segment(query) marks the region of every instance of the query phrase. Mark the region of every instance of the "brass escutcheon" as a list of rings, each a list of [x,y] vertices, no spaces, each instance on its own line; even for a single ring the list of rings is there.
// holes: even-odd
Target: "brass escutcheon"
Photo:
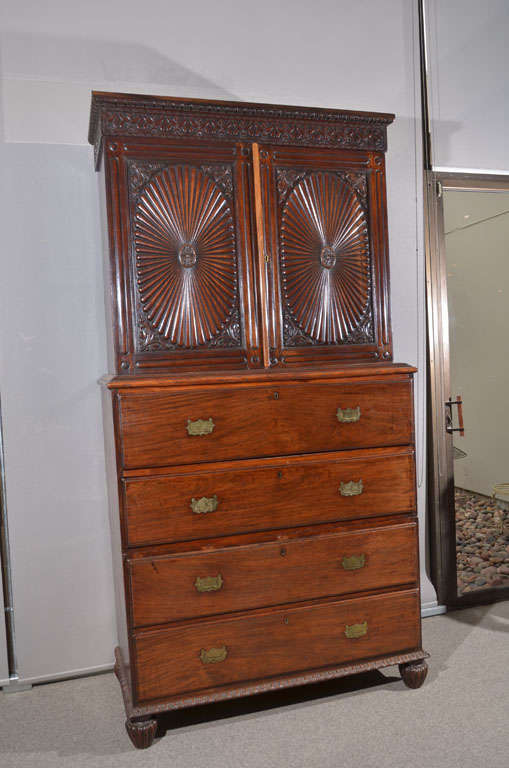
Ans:
[[[342,565],[343,569],[348,570],[355,570],[363,568],[365,566],[366,558],[365,554],[361,554],[359,555],[355,555],[347,556],[343,557],[342,561]]]
[[[227,647],[223,646],[218,648],[210,648],[209,650],[203,649],[200,650],[200,659],[203,664],[217,663],[221,662],[225,660],[228,654]]]
[[[190,504],[193,513],[198,514],[204,514],[216,511],[219,502],[216,493],[211,497],[202,497],[198,499],[192,498]]]
[[[358,624],[348,625],[345,626],[345,634],[348,639],[357,639],[367,634],[368,626],[367,621]]]
[[[223,585],[223,579],[221,574],[216,575],[218,576],[212,577],[197,577],[195,581],[194,585],[197,591],[202,593],[207,592],[217,591],[221,589]]]
[[[215,425],[212,418],[206,420],[200,419],[193,421],[188,418],[187,425],[187,429],[188,435],[193,436],[201,436],[209,434],[213,432]]]
[[[339,492],[341,496],[348,497],[359,495],[362,494],[364,488],[362,478],[358,481],[340,482]]]
[[[350,423],[359,422],[361,415],[361,410],[359,405],[355,408],[344,408],[346,409],[338,408],[337,411],[337,418],[340,423]]]

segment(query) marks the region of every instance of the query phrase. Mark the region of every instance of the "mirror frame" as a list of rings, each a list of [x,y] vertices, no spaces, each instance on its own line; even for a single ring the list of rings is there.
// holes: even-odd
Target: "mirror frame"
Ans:
[[[456,530],[454,495],[453,436],[446,432],[446,412],[445,403],[451,395],[450,387],[449,327],[444,226],[443,190],[484,191],[509,191],[509,175],[497,175],[425,171],[425,232],[427,319],[427,351],[428,397],[427,401],[428,497],[431,578],[437,592],[439,603],[454,608],[490,603],[509,598],[509,585],[478,590],[459,596],[457,589]]]

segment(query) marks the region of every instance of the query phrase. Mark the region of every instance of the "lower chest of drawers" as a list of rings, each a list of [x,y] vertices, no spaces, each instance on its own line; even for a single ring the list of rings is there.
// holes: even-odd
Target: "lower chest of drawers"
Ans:
[[[114,420],[124,601],[124,642],[120,643],[132,705],[149,706],[150,702],[175,701],[241,685],[248,688],[264,680],[282,681],[285,676],[342,667],[365,660],[418,651],[420,644],[417,537],[411,381],[398,375],[381,383],[373,380],[225,388],[197,387],[144,389],[114,395]]]

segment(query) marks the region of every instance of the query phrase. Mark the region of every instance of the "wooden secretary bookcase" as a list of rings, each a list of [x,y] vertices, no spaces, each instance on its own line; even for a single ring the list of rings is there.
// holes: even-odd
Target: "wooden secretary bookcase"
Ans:
[[[405,684],[417,688],[426,678],[426,654],[421,647],[411,366],[392,363],[385,188],[386,129],[394,115],[254,104],[93,93],[89,140],[94,146],[106,218],[110,375],[104,379],[105,420],[119,635],[115,669],[124,695],[128,732],[136,747],[148,747],[156,736],[158,712],[399,664]]]

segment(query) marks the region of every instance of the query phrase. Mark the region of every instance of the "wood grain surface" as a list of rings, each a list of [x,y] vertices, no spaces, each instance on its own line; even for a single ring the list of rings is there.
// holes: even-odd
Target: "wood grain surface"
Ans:
[[[128,562],[132,596],[133,624],[139,627],[159,624],[184,619],[376,589],[414,584],[417,578],[417,547],[416,522],[364,532],[328,534],[288,541],[250,545],[194,554],[140,558]],[[196,587],[211,579],[211,591],[200,592]]]
[[[133,642],[137,675],[137,700],[142,701],[247,680],[363,659],[378,655],[416,649],[420,644],[418,590],[401,592],[309,606],[277,608],[245,616],[193,622],[180,626],[138,634]],[[201,660],[201,651],[226,648],[227,655],[223,662],[205,664]],[[346,627],[367,622],[366,635],[351,640],[345,635]]]
[[[413,450],[409,447],[302,456],[207,465],[197,467],[192,465],[169,470],[163,475],[136,478],[131,477],[124,479],[127,541],[130,546],[196,539],[350,519],[357,519],[410,512],[415,508],[414,461]],[[203,513],[194,513],[191,506],[192,499],[215,499],[216,510]],[[362,481],[362,494],[354,496],[340,495],[341,483]]]
[[[412,389],[409,381],[389,381],[385,380],[348,384],[344,383],[284,384],[276,386],[231,387],[176,390],[151,394],[128,393],[120,395],[123,463],[125,468],[147,467],[265,456],[391,445],[403,445],[411,442],[413,435]],[[209,435],[189,436],[187,429],[188,421],[213,419],[214,429]],[[360,409],[359,421],[352,423],[340,423],[337,418],[337,409]]]

